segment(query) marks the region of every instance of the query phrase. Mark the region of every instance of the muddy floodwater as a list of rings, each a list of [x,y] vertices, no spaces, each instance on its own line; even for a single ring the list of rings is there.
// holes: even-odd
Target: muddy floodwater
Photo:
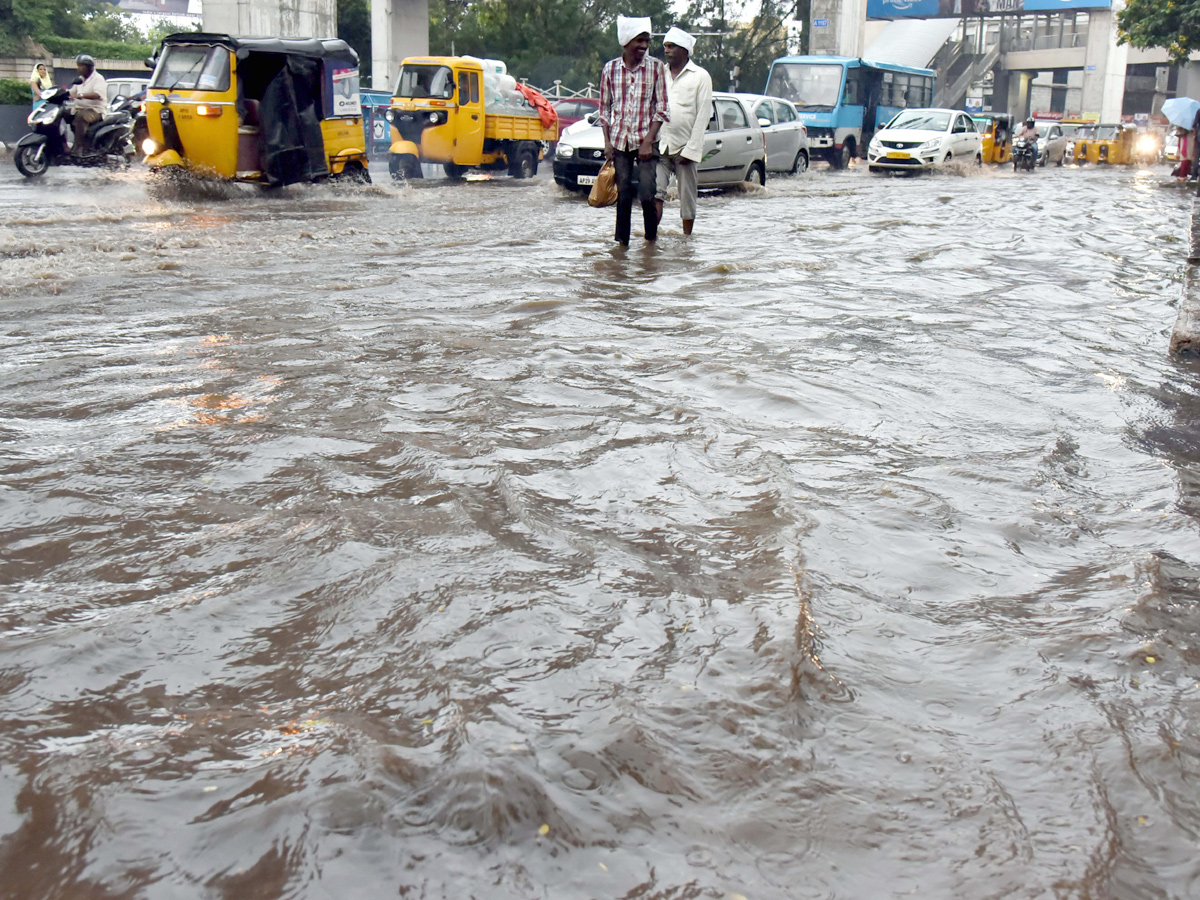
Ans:
[[[142,175],[56,170],[28,185],[4,162],[0,182],[0,890],[3,900],[375,900],[617,900],[881,900],[1200,898],[1200,366],[1166,356],[1184,265],[1190,196],[1165,185],[1167,169],[1002,170],[899,180],[825,171],[702,200],[694,240],[684,240],[672,206],[658,249],[611,247],[612,210],[596,212],[546,179],[396,186],[148,193]]]

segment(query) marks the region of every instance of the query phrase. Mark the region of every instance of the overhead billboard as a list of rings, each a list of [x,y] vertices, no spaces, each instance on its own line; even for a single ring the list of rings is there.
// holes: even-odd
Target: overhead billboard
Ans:
[[[1076,9],[1106,9],[1111,7],[1111,0],[867,0],[867,15],[869,19],[933,18],[949,18],[1010,15],[1025,13],[1045,13]]]

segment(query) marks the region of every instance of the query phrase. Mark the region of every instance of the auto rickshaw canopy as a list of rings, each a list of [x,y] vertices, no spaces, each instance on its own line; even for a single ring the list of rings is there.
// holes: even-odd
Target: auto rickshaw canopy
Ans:
[[[225,34],[198,32],[184,32],[170,35],[162,39],[162,45],[195,44],[225,47],[238,54],[239,58],[244,58],[251,53],[263,53],[292,55],[310,58],[360,61],[357,52],[342,39],[241,38]]]

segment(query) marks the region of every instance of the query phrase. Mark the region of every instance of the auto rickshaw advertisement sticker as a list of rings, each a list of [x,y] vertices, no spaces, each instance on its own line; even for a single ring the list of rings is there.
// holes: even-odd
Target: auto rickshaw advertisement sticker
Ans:
[[[330,112],[334,117],[349,116],[361,116],[359,73],[359,68],[332,68],[332,88],[330,95],[332,99],[332,108]]]

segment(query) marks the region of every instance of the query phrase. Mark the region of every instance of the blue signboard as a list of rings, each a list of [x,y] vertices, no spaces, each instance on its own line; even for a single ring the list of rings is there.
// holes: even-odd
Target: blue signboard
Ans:
[[[821,28],[829,26],[829,19],[813,19],[813,27]]]
[[[1052,12],[1061,10],[1111,8],[1111,0],[867,0],[867,18],[874,19],[926,18],[956,18],[966,16],[983,16],[1019,14],[1023,12]]]

